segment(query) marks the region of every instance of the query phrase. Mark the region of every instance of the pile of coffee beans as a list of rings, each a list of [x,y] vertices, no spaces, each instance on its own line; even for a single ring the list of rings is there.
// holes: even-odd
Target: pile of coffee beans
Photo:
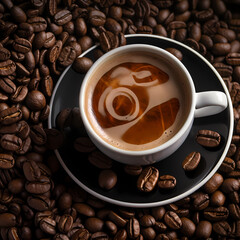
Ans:
[[[36,239],[72,240],[81,239],[168,239],[240,239],[240,210],[239,206],[240,168],[240,20],[240,6],[237,0],[84,0],[1,0],[0,5],[0,233],[1,239],[21,239],[25,240]],[[47,129],[47,121],[49,113],[49,102],[55,85],[60,75],[65,68],[73,63],[73,68],[79,72],[86,72],[93,63],[86,57],[75,60],[77,56],[98,42],[101,49],[96,52],[97,57],[114,48],[126,44],[125,34],[134,33],[155,34],[171,38],[186,44],[200,53],[212,63],[224,80],[230,93],[234,110],[235,127],[231,145],[226,158],[218,171],[201,189],[180,201],[164,206],[146,209],[124,208],[108,204],[93,197],[74,184],[64,172],[52,150],[62,146],[64,139],[62,131],[65,126],[78,127],[80,122],[78,109],[65,109],[58,120],[58,129]],[[99,179],[104,188],[110,189],[118,179],[111,171],[104,169]],[[88,148],[91,153],[96,148],[83,139],[79,139],[75,142],[76,148]],[[141,175],[142,168],[137,166],[126,166],[125,171],[131,174]],[[173,176],[165,176],[157,184],[161,186],[166,181],[171,188],[174,184]],[[167,49],[181,60],[182,54],[174,49]],[[97,155],[90,160],[95,164],[99,163],[93,160],[101,156]],[[111,161],[101,162],[107,166]],[[112,181],[105,181],[106,177]]]

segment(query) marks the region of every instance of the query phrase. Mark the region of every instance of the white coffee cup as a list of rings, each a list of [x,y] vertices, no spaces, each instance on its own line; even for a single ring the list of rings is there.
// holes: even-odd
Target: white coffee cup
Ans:
[[[163,49],[154,46],[143,44],[133,44],[131,45],[123,46],[113,50],[105,54],[96,61],[85,76],[81,86],[79,98],[79,104],[81,117],[87,132],[90,138],[99,150],[111,158],[124,164],[139,165],[145,165],[157,162],[166,158],[176,151],[183,143],[191,130],[194,118],[204,117],[220,113],[222,111],[229,105],[225,93],[218,91],[209,91],[196,93],[193,81],[190,74],[182,63],[175,56]],[[115,66],[119,64],[118,59],[122,61],[128,62],[128,59],[124,60],[122,58],[127,54],[134,55],[137,51],[152,55],[161,61],[165,61],[172,67],[172,71],[176,72],[183,79],[185,88],[188,92],[189,98],[188,112],[185,121],[179,130],[167,141],[159,146],[144,150],[128,150],[117,147],[105,141],[94,129],[88,118],[87,110],[88,112],[89,110],[86,106],[87,99],[86,94],[87,89],[93,78],[97,76],[101,77],[107,70],[105,69]]]

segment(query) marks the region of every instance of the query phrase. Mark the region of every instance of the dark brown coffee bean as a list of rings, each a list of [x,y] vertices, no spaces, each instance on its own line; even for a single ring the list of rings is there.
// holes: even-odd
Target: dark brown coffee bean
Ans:
[[[144,215],[140,218],[139,222],[140,220],[140,225],[144,227],[151,227],[155,225],[156,221],[154,217],[148,214],[149,215]]]
[[[82,74],[87,73],[87,72],[93,64],[92,60],[90,58],[84,57],[79,57],[78,59],[77,57],[73,63],[72,68],[77,72],[82,73],[84,73]]]
[[[22,144],[22,140],[16,136],[11,134],[6,134],[1,137],[1,142],[0,140],[1,146],[2,148],[8,151],[15,151],[19,150]]]
[[[42,127],[41,127],[38,125],[34,125],[33,127],[32,125],[30,132],[30,136],[33,142],[37,144],[37,145],[41,145],[45,144],[47,140],[47,136],[45,132]]]
[[[16,179],[12,179],[8,184],[8,189],[11,193],[16,194],[18,194],[22,192],[23,190],[24,192],[24,186],[25,180],[22,178],[14,178]]]
[[[15,22],[19,23],[23,23],[27,21],[27,17],[25,13],[22,9],[23,8],[21,8],[17,6],[13,6],[10,10],[10,13],[13,18]]]
[[[237,204],[232,203],[228,205],[229,213],[229,214],[231,217],[232,218],[236,220],[239,220],[240,218],[240,209],[238,204]]]
[[[227,55],[230,51],[231,49],[231,45],[228,43],[215,43],[212,48],[212,53],[217,56]]]
[[[10,99],[13,103],[18,103],[23,101],[26,97],[28,93],[28,88],[25,86],[19,86],[13,94],[11,94]]]
[[[90,217],[92,218],[87,218],[84,225],[87,230],[92,233],[94,233],[102,231],[104,224],[104,223],[101,219],[94,217]]]
[[[195,12],[195,16],[196,20],[201,22],[202,21],[206,21],[212,18],[213,14],[213,10],[210,8],[208,8],[208,9],[200,11]]]
[[[220,221],[225,220],[227,219],[229,214],[229,210],[225,207],[221,206],[222,207],[215,207],[217,208],[210,207],[206,208],[203,213],[205,218],[206,219],[210,221]]]
[[[61,210],[65,210],[71,207],[72,203],[72,196],[68,193],[63,193],[60,197],[58,201],[58,205]]]
[[[108,215],[108,218],[113,222],[119,227],[123,227],[126,226],[127,222],[127,221],[115,212],[114,211],[110,211]]]
[[[221,190],[225,193],[229,193],[234,191],[238,191],[240,186],[240,184],[238,180],[234,178],[227,178],[225,179],[224,179],[223,183],[222,181]]]
[[[16,65],[12,60],[8,59],[8,60],[1,62],[0,63],[0,75],[3,76],[7,76],[13,74],[16,70]]]
[[[69,46],[67,46],[63,48],[59,56],[58,61],[61,66],[66,67],[73,63],[76,57],[76,53],[75,49]]]
[[[31,24],[30,24],[26,22],[23,22],[19,24],[18,27],[17,33],[19,37],[24,38],[26,38],[32,35],[34,31],[34,30]]]
[[[105,23],[106,19],[106,15],[102,12],[98,10],[94,10],[90,11],[90,12],[88,16],[88,20],[91,25],[96,27],[99,26],[103,26]]]
[[[176,185],[176,178],[174,176],[168,175],[164,175],[160,176],[158,181],[158,185],[160,189],[173,189]]]
[[[213,223],[213,231],[218,234],[222,236],[228,236],[231,232],[231,228],[227,221],[218,221],[220,222]]]
[[[172,211],[169,211],[165,213],[164,218],[165,223],[172,229],[176,229],[174,230],[181,228],[182,224],[181,220],[176,213]]]
[[[10,51],[7,49],[3,47],[1,47],[0,50],[0,61],[5,61],[9,59],[11,55]]]
[[[206,208],[207,207],[208,207],[210,201],[209,199],[209,195],[201,192],[196,192],[192,194],[191,197],[193,199],[193,203],[192,204],[194,208],[194,209],[198,210],[202,210]]]
[[[58,223],[58,228],[60,232],[65,233],[70,232],[68,231],[72,228],[73,220],[72,216],[68,215],[69,214],[65,214],[61,216]]]
[[[32,49],[32,45],[27,39],[21,38],[17,38],[13,43],[13,47],[15,51],[19,52],[24,54],[28,52]]]
[[[232,52],[234,53],[229,53],[226,57],[226,59],[225,57],[227,63],[230,65],[240,65],[240,54],[238,53],[236,53]]]
[[[147,167],[144,169],[143,170],[138,178],[137,182],[137,186],[138,190],[145,192],[149,192],[152,191],[157,183],[157,182],[159,175],[159,170],[154,167]]]
[[[16,90],[16,86],[12,80],[13,79],[11,79],[8,77],[3,77],[1,78],[0,79],[0,88],[5,92],[9,94],[11,94],[15,92]]]
[[[38,178],[37,182],[26,182],[25,187],[26,191],[33,194],[41,194],[45,193],[49,191],[51,187],[51,184],[49,178],[45,176],[42,176]]]
[[[108,240],[109,238],[108,234],[104,232],[96,232],[91,235],[91,240],[95,240],[99,239]]]
[[[235,168],[235,161],[232,159],[228,157],[225,157],[225,158],[220,167],[219,170],[225,173],[228,173],[234,170]]]
[[[102,170],[99,175],[98,179],[98,183],[101,188],[108,190],[112,189],[116,184],[117,182],[117,177],[116,173],[113,170],[109,169],[105,169],[107,170]]]
[[[121,216],[125,218],[129,219],[135,216],[135,211],[129,208],[120,208],[118,209]]]
[[[72,15],[70,11],[66,9],[62,10],[61,10],[57,12],[54,16],[54,21],[57,25],[61,25],[60,26],[65,24],[72,20]]]
[[[62,45],[63,45],[62,41],[58,40],[55,45],[48,50],[48,59],[50,63],[52,63],[56,62],[56,61],[58,58],[62,50]]]
[[[26,102],[25,100],[27,107],[29,107],[31,110],[36,111],[43,109],[46,105],[46,101],[45,97],[41,92],[37,90],[33,90],[28,93],[26,97]]]
[[[81,229],[76,229],[76,230],[73,234],[71,238],[72,240],[76,240],[80,239],[87,240],[90,238],[90,234],[88,230],[84,228],[79,228]]]
[[[198,225],[196,227],[196,231],[195,233],[196,237],[201,238],[202,238],[206,239],[210,237],[212,232],[212,224],[208,221],[200,221]]]
[[[201,145],[205,147],[216,147],[220,144],[221,138],[221,137],[217,132],[209,130],[199,130],[196,138],[197,142]]]
[[[51,235],[55,235],[56,233],[56,224],[55,220],[48,217],[43,218],[40,222],[39,225],[42,231],[46,233]]]
[[[84,203],[76,203],[72,206],[77,210],[77,212],[80,214],[84,216],[90,217],[94,217],[95,216],[95,212],[93,208],[88,205]]]
[[[15,163],[14,157],[12,155],[3,153],[0,153],[0,169],[9,169],[13,167]]]
[[[37,33],[35,36],[33,43],[34,48],[41,49],[43,47],[46,40],[47,36],[45,31],[40,31],[42,32]]]
[[[182,166],[185,171],[191,171],[197,168],[198,165],[201,159],[201,154],[198,152],[191,152],[184,160],[182,163]]]
[[[140,228],[139,221],[135,218],[130,218],[128,222],[126,227],[127,233],[129,237],[129,238],[133,239],[137,238],[140,234]]]
[[[196,228],[195,223],[194,225],[193,221],[188,218],[184,217],[181,218],[182,225],[181,230],[180,230],[183,235],[190,238],[194,235]]]
[[[98,168],[103,169],[107,169],[111,168],[113,163],[111,159],[99,151],[95,151],[91,153],[88,157],[88,161],[93,165]]]
[[[27,202],[30,207],[38,211],[44,211],[49,209],[51,205],[51,202],[49,198],[42,195],[38,195],[40,196],[30,196],[27,198]]]
[[[128,175],[136,176],[140,175],[142,171],[142,167],[141,166],[129,165],[125,165],[124,168],[125,173],[130,174]]]
[[[18,121],[22,118],[22,114],[21,110],[15,107],[10,107],[12,108],[8,108],[0,112],[0,121],[3,125],[7,125],[12,124]]]
[[[220,191],[218,190],[214,192],[211,196],[210,201],[211,205],[216,206],[223,206],[225,202],[226,198],[224,194]]]
[[[16,225],[17,221],[16,216],[14,214],[8,213],[1,213],[0,216],[0,224],[1,228],[8,227],[14,227]]]
[[[127,236],[127,231],[124,229],[120,229],[116,234],[113,239],[116,240],[126,240],[128,235]]]
[[[107,52],[112,49],[116,48],[119,44],[119,40],[116,35],[115,35],[111,32],[109,31],[104,32],[100,33],[99,39],[101,48],[104,52]]]

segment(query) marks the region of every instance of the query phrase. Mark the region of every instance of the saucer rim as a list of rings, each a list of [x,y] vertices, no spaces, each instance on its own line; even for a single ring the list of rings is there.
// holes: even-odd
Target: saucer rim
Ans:
[[[180,200],[188,196],[196,191],[206,183],[216,172],[220,166],[226,156],[231,143],[231,139],[233,134],[234,124],[233,108],[231,98],[229,92],[225,83],[220,75],[210,62],[201,55],[198,52],[186,45],[173,39],[161,36],[148,34],[132,34],[124,36],[127,38],[141,37],[150,38],[155,38],[165,40],[181,46],[187,49],[193,53],[207,64],[216,76],[220,82],[227,97],[229,110],[229,129],[227,141],[223,152],[217,163],[204,179],[190,189],[174,197],[160,201],[145,203],[138,203],[122,201],[110,198],[98,193],[94,191],[78,180],[69,169],[64,162],[58,150],[56,148],[54,151],[59,161],[63,168],[67,173],[73,180],[73,181],[87,192],[95,197],[108,203],[124,207],[144,208],[161,206],[175,202]],[[48,128],[52,128],[52,114],[53,104],[57,90],[63,79],[65,75],[71,66],[70,64],[63,72],[59,78],[56,84],[52,94],[49,106],[50,107],[50,111],[48,119]],[[99,46],[99,44],[96,44],[78,56],[81,57],[85,56],[86,54]]]

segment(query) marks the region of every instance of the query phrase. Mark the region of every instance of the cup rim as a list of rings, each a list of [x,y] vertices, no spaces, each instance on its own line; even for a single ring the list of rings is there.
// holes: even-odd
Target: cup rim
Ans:
[[[79,96],[79,105],[81,117],[84,124],[85,128],[87,128],[87,132],[90,132],[92,136],[106,148],[122,155],[133,156],[141,156],[146,155],[144,156],[150,155],[154,153],[162,151],[170,147],[180,139],[188,129],[191,124],[194,117],[194,113],[196,102],[196,92],[194,84],[191,75],[181,61],[176,57],[164,49],[162,48],[146,44],[130,44],[132,45],[127,45],[119,47],[110,51],[106,53],[97,60],[91,67],[88,71],[83,80],[81,86]],[[88,84],[89,79],[95,70],[97,68],[105,61],[112,57],[113,54],[119,54],[134,50],[136,48],[147,52],[152,51],[157,52],[165,56],[168,60],[173,61],[186,76],[186,80],[190,86],[191,94],[191,99],[192,99],[188,114],[186,120],[176,134],[164,143],[158,146],[149,149],[141,150],[125,150],[114,146],[108,143],[99,136],[94,130],[92,126],[89,121],[85,111],[85,90]]]

